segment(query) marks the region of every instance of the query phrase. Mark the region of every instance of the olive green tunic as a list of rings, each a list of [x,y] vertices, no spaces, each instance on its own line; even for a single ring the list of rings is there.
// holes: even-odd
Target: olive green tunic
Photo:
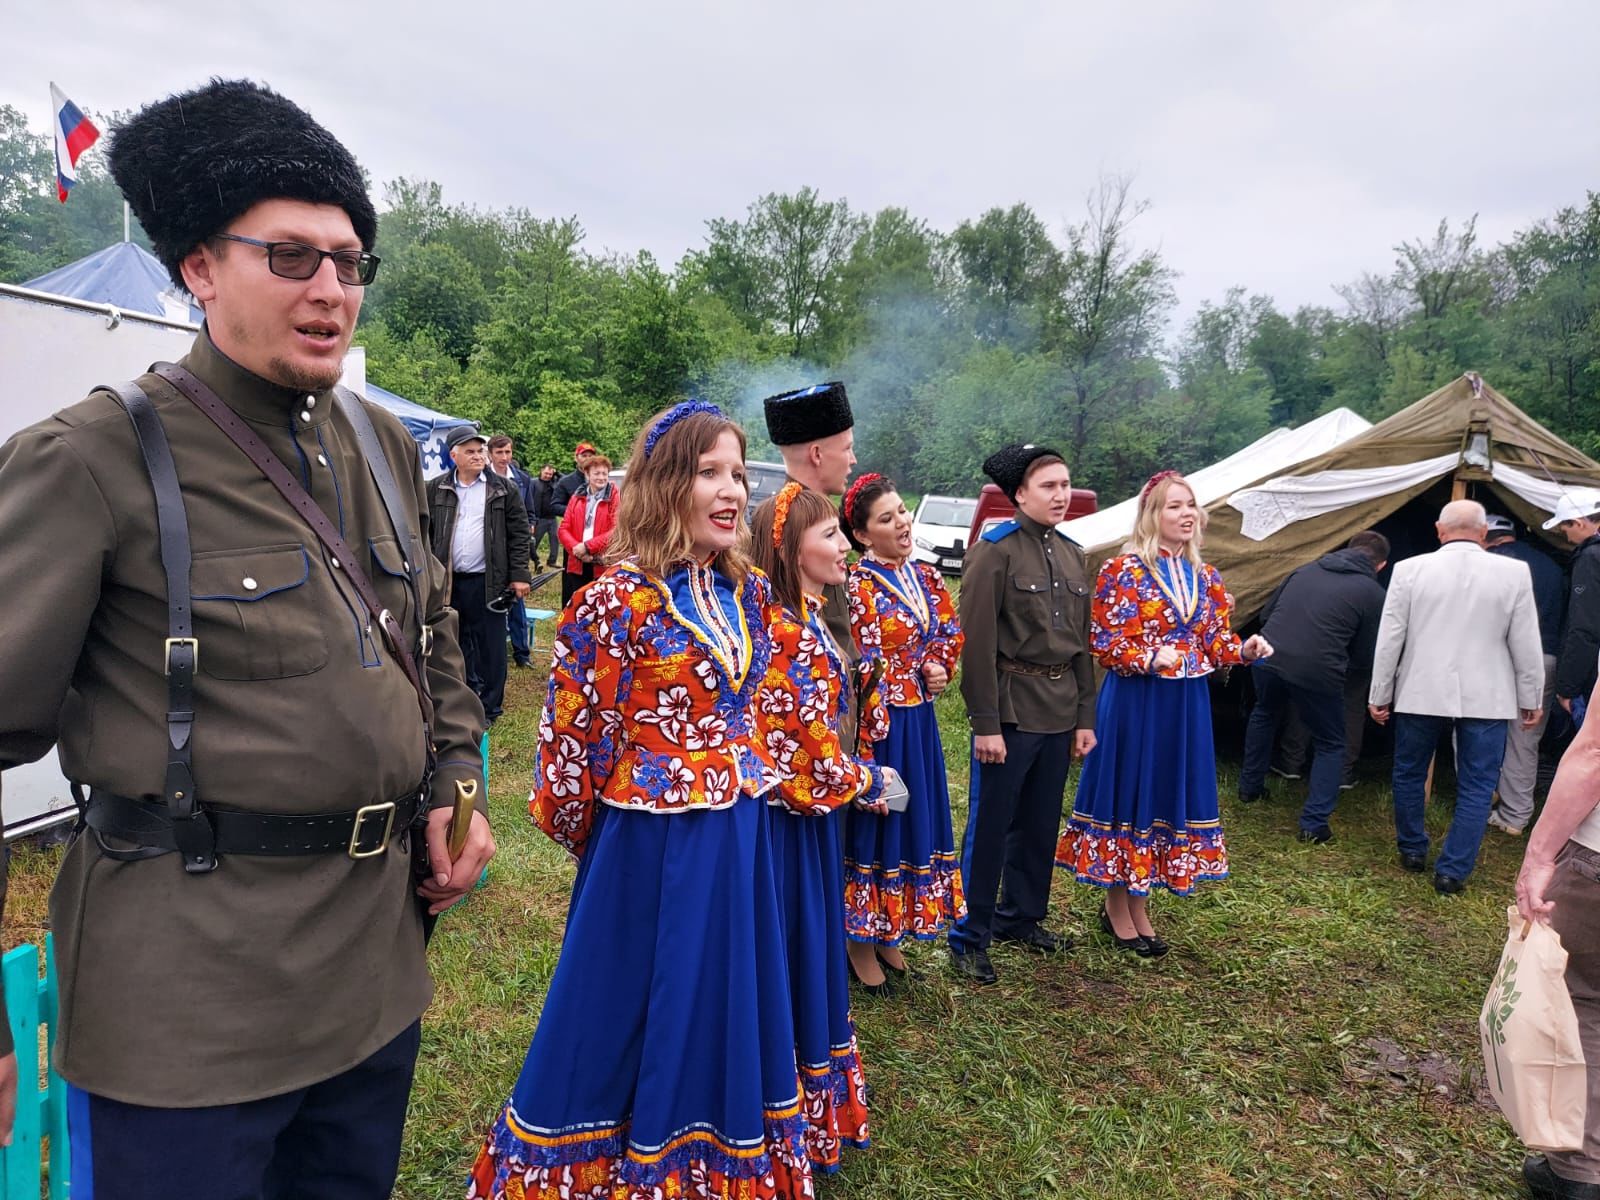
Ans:
[[[358,861],[337,853],[275,858],[227,855],[212,874],[186,876],[178,854],[125,863],[103,856],[91,835],[69,846],[50,902],[62,997],[56,1066],[69,1081],[93,1093],[136,1104],[177,1107],[238,1103],[291,1090],[328,1078],[368,1057],[418,1019],[432,996],[409,861],[396,840],[384,856]],[[192,764],[202,804],[308,815],[401,798],[421,781],[425,758],[417,700],[401,669],[372,633],[353,589],[305,523],[209,419],[156,375],[140,379],[164,421],[185,498],[194,551],[191,575],[198,654]],[[165,759],[163,645],[169,629],[151,485],[127,414],[110,394],[96,393],[0,446],[0,586],[7,634],[0,643],[0,768],[39,758],[58,742],[65,775],[81,784],[129,796],[160,797]],[[306,397],[252,375],[217,351],[203,331],[183,362],[241,415],[337,523],[384,601],[414,633],[419,618],[403,580],[408,567],[350,427],[327,390]],[[466,685],[442,568],[430,557],[412,568],[435,641],[427,665],[436,707],[434,805],[449,802],[455,781],[480,776],[481,706]],[[367,405],[403,489],[410,484],[419,544],[426,549],[428,512],[415,443],[391,415]]]

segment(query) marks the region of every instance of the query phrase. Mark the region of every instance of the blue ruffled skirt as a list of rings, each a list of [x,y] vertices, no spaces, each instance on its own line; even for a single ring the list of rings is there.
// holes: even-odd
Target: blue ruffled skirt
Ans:
[[[908,937],[930,940],[940,937],[950,924],[965,914],[958,858],[954,841],[945,761],[933,701],[914,706],[890,708],[889,734],[872,748],[875,762],[896,769],[909,789],[907,810],[881,816],[853,807],[848,812],[845,845],[846,932],[851,940],[895,946]]]
[[[615,1186],[664,1195],[739,1194],[771,1200],[812,1194],[800,1107],[790,993],[765,802],[747,796],[728,809],[664,814],[597,806],[595,825],[577,873],[562,951],[524,1067],[474,1166],[467,1195],[498,1200],[567,1187],[574,1196]]]

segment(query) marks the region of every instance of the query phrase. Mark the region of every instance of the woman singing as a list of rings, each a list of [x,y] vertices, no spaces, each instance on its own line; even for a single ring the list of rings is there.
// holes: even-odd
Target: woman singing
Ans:
[[[843,497],[844,514],[854,541],[866,553],[850,572],[851,624],[864,663],[881,662],[883,696],[889,708],[889,730],[872,748],[873,760],[897,770],[910,794],[906,809],[880,815],[857,809],[849,812],[845,851],[846,926],[852,970],[870,993],[888,988],[884,967],[899,974],[908,970],[899,946],[907,936],[931,941],[965,912],[952,827],[945,763],[933,702],[949,684],[960,658],[963,637],[949,593],[934,568],[911,562],[911,519],[893,483],[879,474],[866,474]]]
[[[521,1074],[473,1168],[467,1195],[502,1200],[543,1197],[736,1195],[771,1200],[812,1196],[782,927],[776,899],[765,793],[776,780],[755,747],[752,703],[769,667],[768,586],[744,556],[746,492],[743,433],[713,406],[694,400],[669,409],[646,426],[634,448],[611,549],[615,564],[576,598],[563,615],[540,733],[531,810],[536,824],[579,859],[562,952]]]
[[[1098,701],[1098,743],[1085,760],[1072,815],[1057,847],[1057,867],[1074,872],[1077,880],[1107,889],[1100,922],[1118,946],[1146,957],[1165,955],[1169,947],[1151,925],[1146,900],[1154,887],[1187,896],[1201,881],[1225,879],[1229,866],[1220,821],[1207,676],[1219,667],[1269,656],[1272,648],[1258,635],[1241,645],[1228,624],[1231,600],[1217,571],[1201,559],[1200,544],[1207,517],[1187,482],[1174,471],[1154,475],[1142,491],[1133,535],[1121,554],[1105,563],[1098,574],[1092,612],[1091,648],[1108,671]]]
[[[823,588],[845,582],[848,543],[829,499],[792,481],[755,511],[753,551],[754,562],[769,576],[776,601],[770,627],[773,655],[758,699],[756,722],[766,753],[783,780],[770,795],[774,868],[787,948],[803,1106],[808,1120],[807,1145],[814,1169],[830,1173],[838,1168],[842,1146],[868,1146],[866,1087],[850,1013],[841,843],[843,808],[853,803],[870,812],[886,812],[880,796],[894,772],[859,759],[853,746],[841,745],[840,728],[848,708],[847,691],[856,685],[823,615]],[[861,739],[869,742],[887,730],[887,715],[873,690],[862,705]]]

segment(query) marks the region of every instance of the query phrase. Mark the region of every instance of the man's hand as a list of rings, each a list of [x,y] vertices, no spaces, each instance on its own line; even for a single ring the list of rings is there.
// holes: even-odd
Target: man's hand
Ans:
[[[1572,711],[1573,699],[1568,697],[1559,697],[1558,701],[1562,708],[1570,715]]]
[[[948,685],[950,677],[948,671],[940,663],[928,661],[922,665],[921,673],[930,696],[936,698]]]
[[[1543,715],[1543,708],[1521,709],[1521,727],[1525,730],[1531,730],[1537,726]]]
[[[1524,859],[1516,881],[1515,893],[1518,912],[1527,921],[1538,920],[1548,922],[1555,905],[1544,897],[1556,869],[1553,861],[1535,860],[1531,854]]]
[[[1271,657],[1273,653],[1273,647],[1261,634],[1256,634],[1243,643],[1241,650],[1241,657],[1247,663]]]
[[[15,1052],[0,1058],[0,1146],[8,1147],[12,1144],[19,1075],[18,1063]]]
[[[448,830],[453,809],[447,805],[432,810],[427,819],[426,838],[431,876],[417,890],[419,895],[430,902],[428,913],[437,915],[457,902],[475,886],[497,848],[487,820],[480,811],[473,811],[467,840],[459,858],[451,862],[448,855]]]
[[[973,742],[974,757],[981,764],[1004,764],[1006,756],[1006,745],[1003,735],[975,735]]]
[[[524,598],[529,594],[530,588],[530,584],[519,581],[511,582],[511,588],[519,600]]]
[[[1368,709],[1370,715],[1375,722],[1380,725],[1386,725],[1391,712],[1391,707],[1388,705],[1373,705],[1369,704]]]
[[[1088,729],[1077,729],[1074,734],[1074,742],[1073,753],[1074,757],[1083,758],[1096,747],[1097,741],[1095,731]]]

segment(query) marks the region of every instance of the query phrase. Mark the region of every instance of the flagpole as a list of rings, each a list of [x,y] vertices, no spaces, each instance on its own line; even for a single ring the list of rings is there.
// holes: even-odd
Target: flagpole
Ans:
[[[124,237],[123,239],[125,243],[131,241],[130,232],[130,213],[128,201],[124,200]]]

